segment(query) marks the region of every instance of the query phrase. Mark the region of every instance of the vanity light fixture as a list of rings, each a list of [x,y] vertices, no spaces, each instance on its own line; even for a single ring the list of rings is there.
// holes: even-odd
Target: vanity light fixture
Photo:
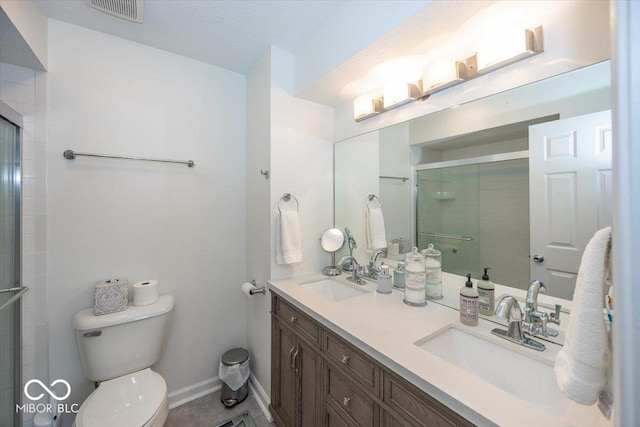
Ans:
[[[543,52],[543,30],[541,25],[532,30],[507,29],[485,39],[476,54],[463,60],[455,61],[450,66],[446,62],[429,64],[424,68],[422,78],[417,84],[412,83],[394,82],[386,84],[383,88],[383,98],[377,98],[371,95],[358,97],[354,101],[354,120],[357,122],[416,100],[424,100],[434,93],[439,92],[477,77],[499,69]]]
[[[417,85],[412,83],[394,82],[386,84],[383,88],[383,106],[385,110],[392,109],[413,101],[421,96],[421,92]]]
[[[382,111],[382,99],[371,94],[367,94],[359,97],[355,99],[353,103],[354,107],[354,118],[356,122],[363,120],[378,114]]]
[[[543,51],[543,46],[542,27],[540,26],[532,30],[527,30],[507,29],[489,37],[483,41],[477,53],[478,73],[483,74],[502,68],[540,53]]]

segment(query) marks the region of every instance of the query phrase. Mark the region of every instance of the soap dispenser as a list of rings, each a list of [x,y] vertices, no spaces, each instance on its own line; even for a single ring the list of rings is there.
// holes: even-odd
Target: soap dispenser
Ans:
[[[478,309],[479,313],[486,315],[493,315],[495,310],[495,287],[493,283],[490,279],[487,272],[489,268],[485,266],[484,270],[484,274],[482,275],[482,279],[478,281],[477,285],[478,299]]]
[[[380,272],[377,279],[377,292],[384,294],[390,294],[392,291],[392,280],[389,269],[388,265],[382,265],[380,268]]]
[[[478,325],[478,292],[473,288],[473,284],[471,280],[471,274],[467,274],[467,280],[464,287],[461,288],[460,293],[460,319],[463,324],[471,326],[475,326]]]
[[[405,263],[403,262],[398,262],[397,267],[394,271],[393,278],[393,287],[396,289],[404,290],[405,286]]]

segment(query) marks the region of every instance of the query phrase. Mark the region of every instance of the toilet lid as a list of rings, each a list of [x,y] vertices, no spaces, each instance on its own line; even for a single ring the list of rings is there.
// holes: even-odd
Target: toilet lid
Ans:
[[[87,398],[81,406],[76,417],[76,427],[139,427],[144,425],[155,413],[160,407],[166,394],[166,383],[162,377],[148,368],[137,372],[100,383],[99,387]]]

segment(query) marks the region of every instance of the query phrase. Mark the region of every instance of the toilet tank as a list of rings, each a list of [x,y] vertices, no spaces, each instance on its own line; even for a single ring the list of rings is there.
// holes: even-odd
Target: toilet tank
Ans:
[[[124,311],[95,317],[93,308],[83,310],[75,314],[72,323],[85,376],[92,381],[104,381],[141,370],[150,367],[159,360],[164,350],[174,304],[174,297],[170,295],[162,295],[156,303],[144,306],[129,305]]]

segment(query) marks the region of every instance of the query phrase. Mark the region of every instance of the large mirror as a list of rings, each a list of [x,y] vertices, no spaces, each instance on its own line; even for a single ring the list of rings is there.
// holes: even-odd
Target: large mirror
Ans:
[[[481,278],[483,267],[490,267],[491,280],[499,284],[525,289],[533,278],[545,281],[549,295],[571,300],[582,249],[596,230],[610,223],[610,170],[611,152],[610,113],[591,114],[611,109],[610,62],[606,61],[442,111],[335,143],[335,227],[342,230],[347,226],[358,243],[352,254],[362,263],[367,263],[376,249],[367,244],[367,209],[380,207],[384,216],[384,235],[389,245],[388,260],[399,260],[415,245],[424,250],[430,242],[442,252],[442,271]]]

